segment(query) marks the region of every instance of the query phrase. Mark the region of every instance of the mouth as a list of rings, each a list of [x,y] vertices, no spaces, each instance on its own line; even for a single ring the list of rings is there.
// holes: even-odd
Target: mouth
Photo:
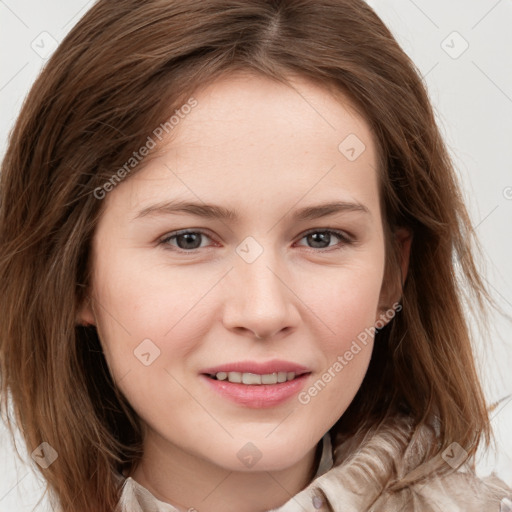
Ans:
[[[275,407],[284,404],[303,389],[312,373],[309,368],[287,361],[274,360],[264,363],[253,362],[247,361],[227,364],[202,370],[200,375],[206,385],[214,394],[234,403],[238,406],[255,409],[265,409]]]
[[[202,369],[200,375],[207,387],[218,396],[235,403],[239,406],[260,409],[278,406],[288,401],[304,387],[311,373],[311,369],[307,367],[291,361],[274,359],[265,362],[257,361],[241,361],[223,364],[219,366]]]

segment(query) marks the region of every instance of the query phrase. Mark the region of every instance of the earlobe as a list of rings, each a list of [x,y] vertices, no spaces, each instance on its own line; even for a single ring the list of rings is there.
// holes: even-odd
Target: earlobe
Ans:
[[[76,324],[85,326],[92,325],[96,325],[95,315],[92,306],[92,301],[90,298],[86,298],[83,304],[80,308],[77,314],[76,320]]]

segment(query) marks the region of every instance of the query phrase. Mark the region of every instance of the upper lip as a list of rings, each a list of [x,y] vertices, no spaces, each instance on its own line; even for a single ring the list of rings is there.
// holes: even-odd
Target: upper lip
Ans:
[[[261,374],[261,375],[282,372],[293,372],[297,375],[306,373],[310,373],[310,370],[304,366],[293,362],[275,359],[267,362],[247,361],[243,361],[228,363],[213,367],[203,369],[201,372],[203,374],[214,375],[220,372],[235,372]]]

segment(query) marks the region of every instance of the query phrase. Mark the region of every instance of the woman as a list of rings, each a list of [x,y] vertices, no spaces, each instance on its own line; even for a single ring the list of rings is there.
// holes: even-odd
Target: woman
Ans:
[[[66,511],[374,510],[498,510],[509,505],[512,491],[495,476],[480,481],[474,474],[475,451],[490,440],[489,414],[476,373],[454,260],[481,307],[487,295],[472,256],[471,228],[450,161],[418,72],[375,13],[360,1],[98,1],[62,42],[32,89],[13,132],[0,177],[0,273],[2,396],[12,395],[15,417],[49,487],[55,506]]]

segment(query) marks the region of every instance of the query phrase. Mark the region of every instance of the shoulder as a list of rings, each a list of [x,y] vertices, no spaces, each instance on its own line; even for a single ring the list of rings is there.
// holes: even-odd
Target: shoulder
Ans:
[[[512,505],[512,491],[504,482],[494,475],[481,479],[472,472],[459,470],[446,474],[432,474],[419,481],[410,484],[398,490],[384,490],[368,512],[387,512],[391,510],[406,510],[410,512],[433,512],[439,510],[445,512],[490,512],[511,511],[512,508],[503,508],[508,504]]]
[[[436,424],[414,426],[408,417],[396,417],[371,430],[345,439],[341,435],[333,440],[334,466],[324,477],[323,483],[320,478],[316,483],[331,495],[331,501],[337,502],[339,497],[345,498],[348,492],[357,510],[372,512],[406,511],[411,512],[485,512],[505,510],[512,511],[512,489],[495,475],[480,479],[462,460],[450,467],[450,458],[459,454],[446,451],[433,457],[428,456],[431,446],[438,442]],[[504,508],[510,503],[511,508]]]

